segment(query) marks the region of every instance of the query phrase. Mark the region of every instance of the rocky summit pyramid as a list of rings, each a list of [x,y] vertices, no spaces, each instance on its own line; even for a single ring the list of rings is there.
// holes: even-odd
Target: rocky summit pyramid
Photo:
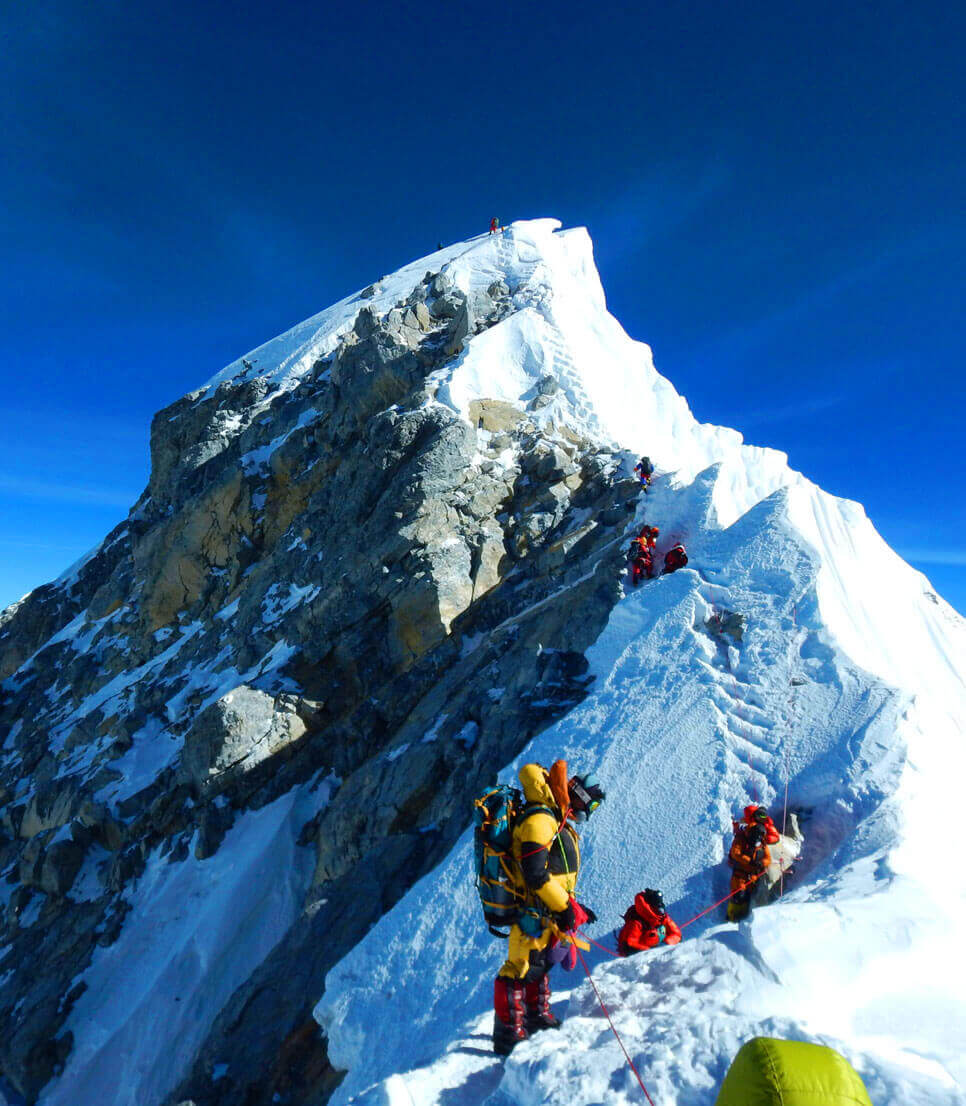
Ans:
[[[626,1102],[639,1094],[585,984],[573,990],[564,1031],[519,1047],[505,1065],[460,1042],[481,1034],[502,950],[485,930],[472,884],[467,831],[473,794],[526,759],[564,757],[601,775],[609,797],[586,831],[581,896],[596,907],[601,941],[642,886],[660,886],[680,921],[727,894],[723,857],[735,813],[752,799],[804,818],[808,848],[783,898],[735,929],[713,912],[697,921],[680,947],[599,970],[657,1102],[708,1103],[739,1042],[761,1030],[842,1047],[878,1101],[959,1102],[965,1077],[949,1024],[962,1010],[962,983],[950,969],[962,946],[966,886],[955,852],[963,761],[965,623],[877,535],[859,505],[825,495],[774,451],[746,446],[736,431],[696,423],[683,399],[607,312],[587,233],[540,219],[450,247],[397,271],[247,355],[153,419],[151,481],[125,521],[77,566],[0,615],[0,858],[4,871],[0,974],[0,1097],[48,1106],[218,1104]],[[689,567],[631,590],[624,552],[644,520],[661,527],[660,551],[685,541]],[[642,452],[658,472],[646,496],[631,472]]]

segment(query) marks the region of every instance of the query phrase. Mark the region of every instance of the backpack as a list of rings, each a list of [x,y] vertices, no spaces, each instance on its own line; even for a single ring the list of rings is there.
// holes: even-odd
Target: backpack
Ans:
[[[553,813],[548,807],[538,803],[526,803],[520,791],[508,785],[500,784],[488,789],[474,800],[475,827],[474,832],[475,882],[488,928],[494,936],[505,938],[510,934],[495,927],[510,926],[519,921],[527,900],[518,863],[512,852],[513,828],[522,817],[537,810]]]
[[[626,957],[630,955],[632,951],[624,937],[624,933],[629,923],[633,921],[642,921],[636,911],[633,905],[622,914],[623,923],[616,935],[618,952],[621,957]]]
[[[523,805],[522,793],[508,785],[495,785],[474,800],[475,827],[474,832],[475,872],[475,884],[480,897],[485,920],[491,933],[501,937],[510,936],[494,927],[511,925],[518,919],[525,896],[516,884],[514,876],[518,866],[512,854],[512,830],[517,815]]]

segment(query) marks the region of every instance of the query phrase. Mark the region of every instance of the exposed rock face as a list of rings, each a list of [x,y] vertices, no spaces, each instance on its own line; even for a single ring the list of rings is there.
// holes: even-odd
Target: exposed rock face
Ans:
[[[182,775],[196,794],[213,795],[228,788],[232,781],[305,736],[309,729],[299,712],[300,706],[310,719],[313,713],[311,707],[293,696],[283,694],[275,698],[264,692],[242,685],[201,711],[185,735],[180,765]]]
[[[73,1044],[64,1024],[86,984],[77,984],[97,947],[116,940],[148,857],[165,856],[171,864],[214,857],[237,818],[299,787],[311,792],[324,781],[332,797],[304,827],[301,842],[316,858],[302,916],[222,1009],[169,1101],[319,1103],[338,1081],[310,1013],[329,967],[420,877],[444,856],[467,823],[468,801],[525,743],[587,692],[584,656],[618,597],[623,536],[639,487],[613,477],[621,458],[574,434],[539,428],[526,411],[480,396],[469,423],[433,400],[431,374],[513,309],[504,281],[466,296],[438,272],[385,314],[366,303],[338,347],[289,386],[242,378],[185,396],[153,419],[151,483],[129,517],[73,576],[35,592],[0,616],[0,729],[5,738],[0,778],[0,856],[9,892],[0,936],[6,953],[0,990],[2,1074],[30,1103],[62,1069]],[[551,398],[558,385],[548,376],[538,395]],[[229,1064],[229,1074],[214,1080],[214,1065]]]

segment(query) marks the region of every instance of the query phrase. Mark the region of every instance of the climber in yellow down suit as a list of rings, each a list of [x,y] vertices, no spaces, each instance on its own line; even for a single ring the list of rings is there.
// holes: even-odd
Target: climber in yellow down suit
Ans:
[[[539,764],[526,764],[519,772],[525,803],[515,822],[512,836],[513,876],[523,900],[519,918],[510,929],[508,955],[495,980],[493,1045],[496,1052],[507,1055],[518,1041],[541,1029],[558,1027],[559,1022],[550,1009],[549,971],[552,965],[568,956],[575,959],[577,946],[590,947],[576,936],[576,928],[597,918],[573,898],[581,864],[578,834],[572,822],[584,821],[605,797],[594,776],[568,778],[566,762],[559,760],[548,771]]]

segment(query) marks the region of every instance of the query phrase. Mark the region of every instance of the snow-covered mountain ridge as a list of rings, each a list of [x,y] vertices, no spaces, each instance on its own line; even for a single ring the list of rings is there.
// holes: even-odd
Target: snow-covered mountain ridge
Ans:
[[[752,798],[811,810],[807,859],[784,900],[733,932],[702,918],[677,950],[599,969],[659,1102],[707,1103],[737,1042],[762,1029],[836,1042],[886,1100],[959,1102],[963,1075],[948,1035],[962,1009],[954,964],[965,886],[937,843],[954,837],[954,788],[962,763],[964,623],[881,541],[859,506],[829,496],[789,468],[783,454],[744,445],[738,432],[699,424],[641,346],[607,312],[587,233],[540,220],[454,246],[404,268],[252,352],[154,419],[151,483],[129,518],[84,563],[0,616],[4,893],[7,897],[0,1002],[10,1032],[0,1054],[3,1076],[31,1101],[50,1103],[322,1103],[337,1085],[334,1101],[453,1102],[621,1101],[635,1092],[582,987],[563,1033],[520,1047],[504,1068],[458,1043],[484,1018],[500,952],[478,919],[464,836],[470,795],[519,758],[590,760],[608,782],[609,800],[588,830],[583,896],[595,905],[605,933],[642,885],[661,885],[680,919],[723,895],[722,849],[733,813]],[[643,517],[689,547],[690,567],[622,597],[622,549]],[[742,612],[748,630],[740,643],[708,631],[715,608]],[[627,476],[637,453],[648,452],[661,474],[646,500]]]
[[[780,454],[745,447],[734,433],[697,425],[650,367],[647,351],[628,342],[606,316],[593,319],[596,343],[584,342],[585,312],[557,310],[571,350],[596,349],[582,377],[604,430],[634,451],[645,450],[672,476],[650,494],[640,515],[687,542],[693,569],[626,598],[587,657],[597,678],[592,695],[522,753],[518,762],[564,755],[613,781],[607,808],[588,830],[587,898],[612,927],[640,885],[660,886],[686,918],[727,892],[720,862],[732,815],[754,797],[782,806],[785,779],[790,806],[812,810],[808,857],[787,900],[734,934],[713,928],[704,941],[601,971],[642,1068],[650,1073],[657,1102],[709,1102],[740,1041],[761,1031],[835,1042],[868,1078],[874,1101],[963,1101],[964,1076],[953,1026],[965,1024],[957,950],[963,938],[963,873],[951,871],[939,842],[957,836],[955,793],[963,764],[963,622],[880,539],[859,506],[827,495],[788,468]],[[459,1025],[485,1029],[490,975],[501,957],[475,919],[478,909],[467,881],[469,840],[452,859],[417,886],[331,974],[317,1014],[330,1033],[333,1060],[352,1071],[335,1098],[347,1101],[376,1076],[446,1050],[444,1060],[377,1085],[359,1101],[562,1102],[637,1101],[639,1094],[585,984],[571,1001],[572,1027],[519,1049],[503,1069],[493,1061],[459,1059]],[[741,646],[711,649],[700,629],[715,606],[744,612],[752,628]],[[587,266],[561,261],[549,283],[571,292],[571,273],[587,286]],[[701,973],[721,979],[713,1018],[704,1007],[710,988]],[[717,1038],[689,1067],[690,1037]],[[427,982],[440,1001],[432,1007],[418,999]],[[363,1022],[380,1026],[374,1038],[362,1033]],[[571,293],[570,304],[603,301]],[[473,384],[494,388],[481,369]],[[636,845],[643,860],[627,864]]]

